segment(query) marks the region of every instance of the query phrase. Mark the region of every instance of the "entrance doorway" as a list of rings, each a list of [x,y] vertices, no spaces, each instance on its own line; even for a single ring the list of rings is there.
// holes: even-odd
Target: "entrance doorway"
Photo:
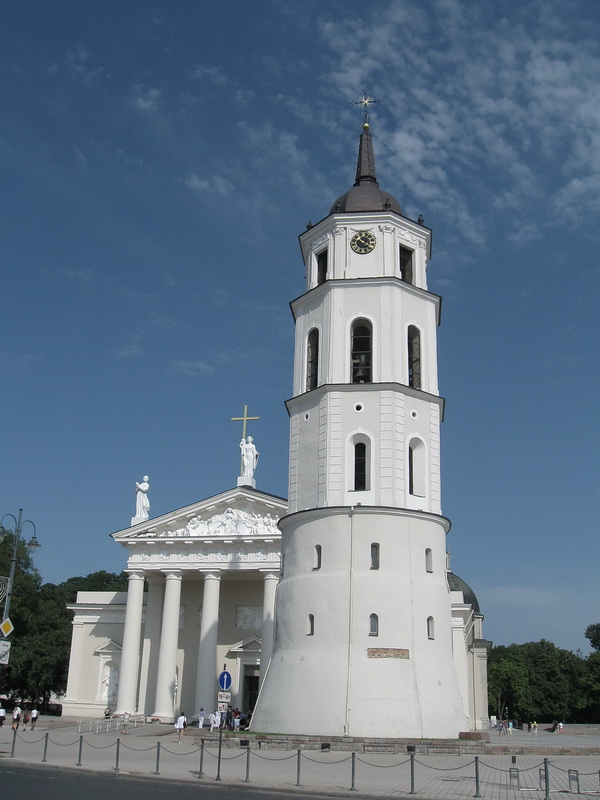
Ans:
[[[243,691],[242,702],[242,707],[244,711],[253,711],[258,697],[259,685],[259,666],[255,665],[244,665]]]

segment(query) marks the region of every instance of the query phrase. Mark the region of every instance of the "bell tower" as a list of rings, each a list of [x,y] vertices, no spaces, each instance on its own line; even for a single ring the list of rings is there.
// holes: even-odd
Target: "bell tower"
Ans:
[[[398,200],[378,186],[369,120],[366,113],[360,138],[354,186],[334,202],[329,215],[299,236],[307,277],[306,292],[291,303],[295,324],[293,397],[287,402],[290,424],[289,513],[279,521],[282,532],[282,572],[277,594],[273,653],[252,722],[253,731],[331,735],[454,738],[465,726],[465,709],[453,661],[451,603],[447,579],[445,538],[451,523],[441,515],[440,436],[443,402],[438,391],[436,334],[440,319],[440,298],[427,290],[427,266],[431,251],[431,230],[403,216]]]

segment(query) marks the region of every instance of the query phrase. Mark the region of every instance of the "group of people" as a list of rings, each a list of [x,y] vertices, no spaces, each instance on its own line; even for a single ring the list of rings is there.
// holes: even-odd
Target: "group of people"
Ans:
[[[216,711],[212,712],[207,716],[203,708],[201,708],[198,714],[198,728],[203,731],[206,722],[209,728],[209,732],[221,729],[225,730],[236,731],[247,728],[250,718],[250,714],[242,711],[238,708],[229,707],[226,712]],[[185,729],[188,725],[187,719],[185,715],[182,711],[173,725],[178,734],[178,739],[181,743]]]
[[[22,726],[22,730],[27,730],[27,726],[30,726],[31,730],[34,730],[39,717],[39,712],[35,706],[32,710],[26,709],[23,711],[17,704],[12,711],[12,731],[18,731],[20,723]],[[0,703],[0,728],[3,727],[6,717],[6,711]]]

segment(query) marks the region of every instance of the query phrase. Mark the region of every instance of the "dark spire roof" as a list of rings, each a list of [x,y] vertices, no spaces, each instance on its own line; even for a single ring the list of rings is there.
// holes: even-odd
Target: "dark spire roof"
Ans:
[[[391,211],[400,215],[402,214],[399,203],[394,196],[380,189],[376,176],[374,151],[372,137],[369,131],[369,124],[365,121],[363,125],[363,131],[360,137],[357,162],[355,183],[351,189],[336,200],[331,209],[330,213],[386,211]]]

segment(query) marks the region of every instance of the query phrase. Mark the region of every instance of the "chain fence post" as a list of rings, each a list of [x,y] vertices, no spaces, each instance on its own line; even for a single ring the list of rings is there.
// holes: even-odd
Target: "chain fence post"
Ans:
[[[115,768],[114,766],[115,771],[119,771],[120,767],[119,765],[120,753],[120,738],[116,738],[116,755]]]
[[[198,778],[203,778],[204,776],[203,768],[204,758],[204,751],[205,743],[203,738],[201,739],[200,754],[200,760],[199,767]]]
[[[249,745],[246,754],[246,771],[245,782],[250,782],[250,758],[251,754],[250,747]]]
[[[47,761],[47,751],[48,747],[49,733],[46,733],[45,735],[44,750],[43,754],[42,763],[46,763]]]
[[[549,800],[550,791],[549,772],[549,767],[548,758],[544,758],[544,766],[545,788],[545,800]]]
[[[160,761],[161,743],[157,741],[156,752],[156,768],[154,773],[155,775],[159,775],[160,774],[159,769],[160,765]]]
[[[300,786],[301,784],[300,780],[301,766],[301,751],[299,748],[297,751],[297,757],[296,780],[296,786]]]
[[[475,756],[475,798],[481,798],[480,789],[480,784],[479,761],[479,756]]]
[[[411,786],[409,794],[416,794],[415,787],[415,754],[410,752],[410,782]]]
[[[83,739],[83,735],[80,735],[79,740],[78,760],[76,764],[76,766],[81,766],[82,764],[82,759]]]
[[[217,781],[221,781],[221,774],[220,776],[221,768],[222,744],[223,723],[221,724],[219,730],[218,753],[218,765],[217,774],[215,780]]]
[[[12,747],[11,751],[10,758],[14,758],[15,756],[16,739],[17,735],[17,730],[13,730],[13,736]]]
[[[352,751],[351,758],[351,786],[350,791],[356,791],[355,779],[356,775],[356,764],[355,766],[356,758],[356,753]]]

